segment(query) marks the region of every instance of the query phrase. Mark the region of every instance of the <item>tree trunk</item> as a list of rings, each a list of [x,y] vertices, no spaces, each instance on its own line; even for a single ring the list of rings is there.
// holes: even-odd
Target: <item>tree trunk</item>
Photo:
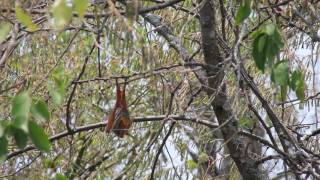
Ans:
[[[200,18],[202,41],[202,45],[204,57],[204,60],[207,65],[208,82],[209,88],[205,88],[209,97],[214,96],[214,98],[211,104],[214,110],[217,119],[220,125],[225,124],[221,127],[221,131],[231,156],[237,166],[237,167],[244,180],[251,180],[258,179],[256,180],[267,179],[263,172],[257,168],[256,161],[254,158],[247,155],[243,137],[237,135],[238,129],[237,124],[237,120],[233,113],[226,94],[226,86],[223,81],[225,74],[223,66],[223,59],[219,51],[215,30],[217,29],[215,23],[215,9],[212,1],[208,0],[199,0],[200,8],[199,12]]]

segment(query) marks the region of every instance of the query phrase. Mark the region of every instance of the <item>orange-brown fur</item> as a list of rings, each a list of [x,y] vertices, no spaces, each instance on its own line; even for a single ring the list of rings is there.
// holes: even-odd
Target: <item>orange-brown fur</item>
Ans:
[[[117,136],[121,138],[128,134],[129,128],[131,127],[132,123],[129,116],[129,110],[128,112],[125,96],[125,86],[123,90],[121,90],[117,81],[116,94],[116,102],[114,108],[110,114],[108,119],[107,128],[107,132],[113,131]]]

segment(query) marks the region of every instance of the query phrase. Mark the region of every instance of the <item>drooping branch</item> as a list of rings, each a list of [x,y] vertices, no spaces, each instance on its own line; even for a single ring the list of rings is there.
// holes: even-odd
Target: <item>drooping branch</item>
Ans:
[[[161,153],[163,148],[165,145],[168,138],[171,134],[175,125],[175,122],[172,122],[170,126],[169,130],[162,142],[160,146],[160,148],[159,148],[157,153],[152,167],[152,171],[150,177],[151,180],[155,178],[154,177],[153,178],[155,170],[158,159]]]
[[[265,109],[271,121],[275,128],[275,129],[280,137],[280,140],[285,149],[289,149],[288,148],[284,139],[289,140],[292,145],[296,148],[297,148],[296,142],[295,140],[289,133],[285,127],[281,122],[272,109],[269,105],[267,101],[261,96],[261,94],[253,81],[249,76],[244,68],[242,66],[241,70],[241,74],[244,79],[248,84],[250,88],[257,97],[261,103],[263,108]]]
[[[77,84],[74,84],[72,90],[70,94],[67,102],[66,115],[66,127],[68,131],[72,131],[72,128],[70,126],[71,117],[70,112],[71,114],[70,110],[71,104],[74,97],[75,92],[77,87]],[[80,79],[84,73],[86,66],[95,47],[95,45],[93,45],[87,57],[86,57],[83,65],[81,71],[77,77],[76,80],[80,80]]]

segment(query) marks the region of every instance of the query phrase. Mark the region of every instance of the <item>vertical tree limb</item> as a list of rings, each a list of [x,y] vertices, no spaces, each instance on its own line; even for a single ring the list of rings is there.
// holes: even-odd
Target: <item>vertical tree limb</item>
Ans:
[[[205,62],[209,65],[207,69],[208,79],[208,85],[211,89],[207,88],[207,92],[208,96],[212,96],[214,93],[217,94],[211,104],[213,108],[217,118],[219,124],[223,124],[227,121],[229,121],[225,126],[221,127],[222,134],[224,139],[227,143],[227,146],[231,156],[237,166],[240,173],[244,179],[258,179],[256,180],[266,179],[262,171],[259,170],[256,165],[256,160],[246,154],[246,150],[244,142],[242,138],[238,136],[234,136],[238,131],[237,120],[234,116],[229,102],[226,93],[226,86],[223,81],[225,74],[223,67],[223,59],[219,51],[217,37],[216,37],[215,10],[213,7],[212,1],[206,0],[200,0],[198,1],[201,5],[199,10],[203,50],[204,58]]]

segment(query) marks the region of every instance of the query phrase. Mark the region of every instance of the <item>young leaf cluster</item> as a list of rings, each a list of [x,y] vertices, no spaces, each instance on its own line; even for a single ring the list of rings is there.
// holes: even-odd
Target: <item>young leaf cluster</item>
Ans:
[[[13,98],[11,108],[11,115],[12,119],[9,121],[0,121],[0,159],[4,160],[8,151],[8,146],[10,139],[14,139],[16,146],[21,149],[27,146],[28,136],[32,142],[39,150],[44,151],[49,151],[51,147],[48,137],[41,126],[39,126],[34,120],[50,120],[50,114],[46,104],[43,100],[39,99],[32,99],[27,92],[21,92]]]

